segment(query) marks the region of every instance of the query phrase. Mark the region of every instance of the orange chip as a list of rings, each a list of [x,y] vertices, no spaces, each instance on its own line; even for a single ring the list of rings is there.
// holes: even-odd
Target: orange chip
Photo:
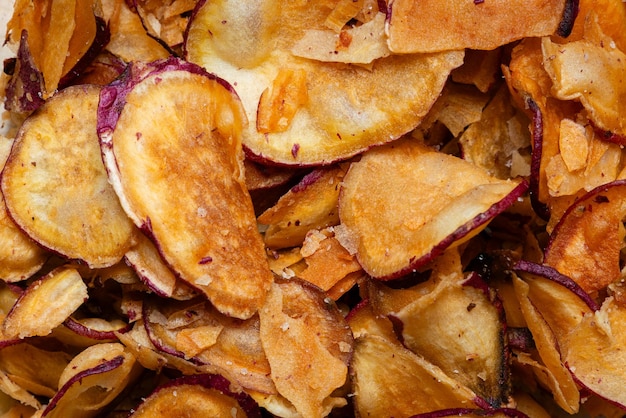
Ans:
[[[563,0],[544,1],[540,0],[527,1],[521,0],[476,1],[436,0],[395,0],[391,3],[388,25],[389,45],[392,52],[401,53],[432,52],[450,50],[474,49],[489,50],[525,37],[539,37],[553,34],[558,28],[567,2]],[[520,24],[520,19],[523,15],[524,24]]]

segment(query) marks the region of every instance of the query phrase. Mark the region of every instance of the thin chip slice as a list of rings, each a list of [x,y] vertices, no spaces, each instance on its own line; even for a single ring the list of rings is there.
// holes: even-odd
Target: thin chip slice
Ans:
[[[99,131],[105,162],[113,185],[127,214],[153,241],[166,262],[180,278],[202,291],[222,313],[240,318],[250,318],[263,303],[273,278],[267,263],[262,239],[257,229],[254,209],[245,185],[240,135],[246,121],[236,94],[224,81],[192,64],[173,58],[146,65],[133,64],[122,80],[102,90],[99,112]]]
[[[301,416],[307,418],[326,416],[336,406],[345,406],[345,399],[333,396],[334,391],[344,385],[348,376],[348,364],[352,351],[352,334],[338,308],[318,289],[292,278],[292,280],[275,282],[270,292],[267,302],[259,312],[261,340],[271,368],[271,377],[275,384],[279,394],[287,399]]]
[[[366,67],[348,64],[355,56],[336,54],[340,62],[326,62],[298,57],[292,53],[293,48],[308,30],[327,30],[325,23],[329,10],[325,2],[282,2],[272,1],[245,3],[213,0],[201,3],[191,20],[185,46],[187,59],[222,77],[237,89],[250,122],[243,134],[244,148],[254,159],[295,166],[327,164],[348,158],[373,146],[394,140],[416,127],[438,97],[451,70],[462,64],[464,51],[457,51],[434,54],[397,55],[380,58]],[[257,130],[257,113],[261,94],[272,85],[279,72],[287,70],[305,72],[308,101],[299,107],[286,131],[265,133]],[[308,56],[318,56],[327,53],[325,46],[315,45],[324,50]],[[344,45],[351,43],[350,35],[344,30]]]
[[[535,37],[551,35],[556,32],[568,2],[564,0],[513,0],[484,1],[428,0],[395,0],[391,2],[387,28],[389,46],[392,51],[398,53],[430,52],[466,49],[490,50],[525,37]],[[523,24],[519,23],[523,15]]]
[[[508,360],[504,339],[506,325],[501,308],[496,300],[491,300],[486,284],[475,274],[471,274],[465,281],[453,280],[444,280],[445,285],[434,300],[428,297],[419,298],[399,311],[387,313],[402,322],[402,341],[407,348],[439,367],[447,374],[472,390],[495,408],[507,405],[510,390]]]
[[[101,158],[96,129],[97,108],[100,89],[95,86],[74,86],[66,89],[54,96],[22,125],[2,175],[2,190],[10,216],[22,230],[40,245],[66,257],[83,261],[93,268],[108,267],[120,261],[126,251],[130,248],[133,232],[132,224],[124,212],[110,184]]]
[[[14,282],[23,280],[29,277],[41,268],[47,258],[47,254],[45,250],[31,239],[21,230],[17,226],[7,213],[6,206],[2,195],[0,192],[0,279],[6,282]],[[10,152],[13,142],[7,138],[0,137],[0,165],[3,166]]]
[[[162,259],[153,243],[143,234],[137,234],[136,242],[130,250],[126,252],[124,259],[128,264],[132,266],[137,273],[140,279],[154,292],[164,297],[170,297],[179,300],[186,300],[196,296],[197,292],[186,283],[176,277]]]
[[[589,293],[599,291],[621,277],[621,250],[624,238],[624,232],[622,222],[626,215],[625,197],[626,193],[626,180],[618,180],[596,188],[576,201],[569,207],[553,230],[549,243],[545,251],[545,263],[571,278]]]
[[[56,393],[59,378],[62,372],[73,357],[68,353],[61,351],[43,349],[23,341],[22,343],[4,347],[0,352],[0,369],[7,374],[10,379],[23,388],[36,395],[51,397]],[[28,361],[24,361],[27,357]]]
[[[417,414],[431,412],[446,408],[471,408],[476,406],[475,402],[484,403],[472,391],[444,373],[440,369],[404,347],[398,342],[390,341],[377,335],[366,335],[355,339],[355,352],[351,364],[351,373],[354,395],[355,410],[358,416],[367,416],[378,417],[382,416],[409,417]]]
[[[545,367],[547,376],[551,377],[547,382],[558,405],[566,411],[572,414],[578,412],[580,401],[580,394],[572,375],[563,362],[556,338],[546,321],[529,298],[529,285],[515,275],[513,281],[523,315],[533,336],[541,362],[541,366]]]
[[[88,297],[87,288],[81,277],[75,269],[64,267],[59,267],[42,278],[31,283],[24,293],[22,293],[3,321],[2,328],[5,338],[23,338],[31,336],[46,336],[57,326],[63,323]],[[47,319],[43,322],[41,318]]]
[[[207,375],[203,374],[178,378],[158,387],[150,396],[145,399],[129,417],[134,418],[150,418],[160,416],[182,416],[190,418],[198,418],[210,416],[217,417],[248,418],[260,418],[261,414],[257,404],[250,396],[243,392],[233,392],[230,388],[230,381],[218,375]]]
[[[600,310],[594,314],[586,315],[580,324],[569,335],[564,348],[564,360],[578,382],[591,391],[617,405],[626,406],[626,394],[623,389],[623,383],[625,378],[626,362],[625,351],[626,341],[625,334],[621,331],[626,323],[626,309],[615,302],[614,298],[608,297],[604,302]]]
[[[258,217],[258,222],[268,226],[264,235],[264,240],[267,246],[274,249],[301,246],[307,233],[313,229],[320,229],[339,224],[337,207],[340,185],[346,171],[345,167],[337,165],[327,168],[319,168],[306,175],[300,182],[281,197],[276,204]]]
[[[579,100],[588,111],[591,119],[598,128],[621,135],[626,135],[626,126],[624,122],[622,109],[624,97],[626,97],[626,69],[623,63],[626,59],[626,54],[615,47],[615,43],[612,39],[604,37],[594,42],[587,40],[582,40],[568,43],[563,45],[552,42],[549,38],[542,39],[542,48],[544,56],[544,66],[554,83],[553,92],[555,97],[562,100]]]
[[[483,170],[461,159],[429,149],[418,143],[409,140],[371,150],[358,162],[353,163],[344,180],[339,202],[339,215],[344,232],[342,236],[335,227],[336,236],[348,250],[355,253],[364,270],[374,277],[384,279],[396,278],[426,263],[442,253],[444,249],[460,242],[483,228],[493,217],[507,208],[526,190],[527,186],[522,180],[501,180],[490,176]]]
[[[62,374],[59,381],[59,389],[43,411],[41,417],[59,418],[73,416],[79,416],[87,418],[96,416],[124,390],[126,386],[137,378],[141,370],[134,356],[120,343],[104,343],[89,347],[73,358]]]

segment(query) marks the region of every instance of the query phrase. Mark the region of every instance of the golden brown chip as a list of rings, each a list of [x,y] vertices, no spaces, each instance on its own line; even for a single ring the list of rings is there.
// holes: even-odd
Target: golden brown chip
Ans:
[[[111,182],[127,214],[152,239],[166,263],[183,280],[202,291],[221,312],[240,318],[250,318],[262,304],[273,278],[267,263],[262,238],[258,231],[252,202],[245,185],[240,133],[246,122],[240,103],[234,91],[221,80],[194,65],[174,58],[144,66],[139,63],[133,65],[124,84],[114,85],[103,91],[105,99],[101,101],[99,111],[104,124],[100,131],[103,154]],[[171,110],[190,106],[202,110],[177,112]]]
[[[451,70],[462,63],[463,50],[435,54],[411,54],[390,56],[378,59],[369,67],[305,59],[292,55],[292,48],[306,30],[328,30],[325,23],[330,8],[322,2],[282,2],[279,7],[271,2],[254,4],[245,8],[238,3],[220,0],[207,2],[199,8],[190,23],[186,45],[187,59],[219,75],[237,88],[250,123],[243,133],[243,145],[256,160],[295,166],[328,164],[351,157],[373,146],[394,140],[416,127],[437,98]],[[278,73],[286,70],[306,72],[307,101],[299,107],[286,131],[265,133],[257,130],[257,115],[260,95],[273,83]]]
[[[513,277],[513,281],[522,312],[533,337],[542,364],[537,368],[541,370],[545,367],[544,375],[556,401],[559,406],[570,413],[575,413],[579,410],[580,394],[572,375],[565,365],[563,360],[554,334],[548,324],[529,298],[529,286],[520,277]]]
[[[472,391],[444,373],[440,369],[404,347],[398,342],[394,342],[376,335],[366,335],[355,339],[355,352],[350,367],[354,394],[355,412],[361,416],[382,416],[409,417],[417,414],[431,412],[447,408],[470,408],[475,406],[476,395]]]
[[[303,178],[300,183],[292,188],[280,198],[276,204],[258,217],[258,222],[268,226],[264,234],[264,239],[267,246],[274,249],[293,247],[302,245],[306,235],[311,229],[320,229],[339,224],[337,207],[340,185],[347,168],[341,165],[328,168],[322,168],[315,170]]]
[[[347,366],[352,350],[352,335],[340,312],[317,290],[293,279],[276,283],[272,287],[266,303],[259,312],[261,341],[271,368],[271,377],[279,393],[288,400],[303,417],[315,417],[327,415],[333,407],[345,405],[345,399],[333,396],[333,392],[345,384],[347,377]]]
[[[50,99],[22,125],[2,174],[2,189],[8,210],[12,218],[31,238],[44,247],[68,258],[80,260],[94,268],[110,266],[119,262],[132,243],[133,226],[124,212],[109,182],[102,160],[96,130],[97,109],[100,89],[95,86],[73,86],[62,91]]]
[[[390,49],[397,53],[432,52],[450,50],[472,49],[489,50],[522,38],[546,36],[555,32],[561,20],[566,1],[562,0],[543,1],[539,0],[528,1],[520,0],[479,1],[433,0],[394,0],[391,4],[387,27]],[[524,24],[519,24],[522,15]]]
[[[490,176],[483,169],[453,156],[437,152],[414,141],[405,141],[370,150],[360,161],[353,163],[344,180],[339,203],[340,227],[335,228],[336,236],[350,252],[354,253],[366,272],[374,277],[388,279],[397,278],[423,265],[437,256],[446,248],[457,244],[482,229],[491,218],[514,202],[525,189],[524,183],[517,180],[501,180]]]
[[[49,334],[54,328],[62,323],[88,298],[87,288],[78,272],[74,268],[60,267],[43,277],[31,283],[27,289],[20,296],[5,318],[2,324],[3,335],[7,338],[23,338],[33,336],[44,336]],[[43,322],[41,318],[47,318]]]
[[[2,193],[0,193],[0,278],[6,282],[14,282],[23,280],[29,277],[41,268],[47,257],[47,253],[21,230],[15,224],[7,212],[6,207]],[[0,136],[0,165],[3,167],[9,155],[13,141]]]

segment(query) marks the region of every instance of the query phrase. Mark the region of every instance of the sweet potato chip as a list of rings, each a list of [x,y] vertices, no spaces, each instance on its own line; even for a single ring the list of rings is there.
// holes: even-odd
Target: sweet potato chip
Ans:
[[[550,377],[548,383],[555,399],[559,406],[570,413],[575,413],[578,411],[580,402],[580,394],[573,377],[569,370],[565,366],[563,361],[553,332],[549,327],[545,320],[529,298],[529,286],[523,280],[518,277],[513,277],[513,281],[522,312],[534,339],[541,362],[547,371],[546,375]]]
[[[626,317],[626,311],[623,306],[618,306],[610,296],[604,302],[601,309],[594,314],[586,315],[579,325],[573,329],[563,349],[565,362],[578,382],[600,396],[612,402],[622,405],[626,404],[625,394],[621,387],[624,380],[625,362],[623,347],[626,343],[623,333],[619,331],[625,325]]]
[[[343,166],[334,166],[329,168],[317,169],[305,176],[300,182],[281,197],[276,204],[258,217],[258,222],[267,226],[264,236],[265,243],[269,247],[275,249],[291,247],[302,245],[306,235],[311,229],[322,229],[339,223],[337,207],[340,185],[347,169]]]
[[[218,375],[194,375],[173,380],[159,387],[147,398],[141,404],[129,417],[133,418],[163,416],[172,416],[199,417],[213,416],[217,417],[224,416],[235,418],[261,418],[259,407],[250,396],[242,392],[231,392],[230,387],[230,382]]]
[[[621,115],[621,104],[626,94],[626,72],[623,63],[626,59],[626,54],[618,49],[610,46],[615,44],[609,39],[603,39],[599,45],[585,40],[578,41],[562,44],[553,43],[549,38],[543,38],[542,43],[545,67],[554,82],[553,92],[556,98],[563,100],[579,100],[588,112],[590,118],[598,128],[621,135],[626,135],[626,126]]]
[[[6,282],[14,282],[23,280],[29,277],[40,269],[47,258],[47,254],[44,249],[37,244],[21,230],[15,224],[7,212],[3,197],[0,192],[0,278]],[[0,137],[0,162],[3,167],[9,155],[13,142],[7,138]]]
[[[51,98],[20,129],[2,174],[2,190],[10,216],[22,230],[40,245],[68,258],[80,260],[95,268],[111,266],[119,261],[130,247],[133,233],[132,224],[124,212],[109,182],[102,160],[96,130],[96,119],[100,88],[95,86],[74,86],[66,89]]]
[[[266,303],[259,312],[261,340],[271,368],[271,376],[279,393],[287,399],[303,417],[314,417],[327,415],[333,407],[344,404],[345,399],[331,396],[334,391],[345,384],[347,377],[347,367],[352,350],[352,335],[340,312],[324,296],[320,291],[295,280],[278,282],[273,285]]]
[[[626,181],[620,180],[596,188],[572,204],[562,217],[552,232],[550,242],[545,252],[545,263],[574,280],[587,292],[594,292],[604,288],[610,283],[621,277],[620,254],[625,233],[622,222],[626,214],[626,207],[624,207],[624,193],[626,193]]]
[[[355,351],[350,370],[354,393],[355,411],[360,416],[383,416],[408,417],[421,413],[431,412],[446,408],[465,408],[475,406],[476,396],[472,391],[446,375],[438,368],[396,342],[389,341],[377,335],[366,335],[355,339]]]
[[[43,277],[31,283],[27,289],[20,296],[5,318],[2,324],[3,335],[7,338],[23,338],[31,336],[44,336],[49,334],[54,328],[62,323],[88,298],[87,288],[78,272],[74,269],[65,267],[59,267]],[[41,321],[41,318],[46,318],[46,321]]]
[[[493,1],[466,1],[460,2],[453,0],[395,0],[391,3],[387,26],[389,48],[396,53],[420,53],[450,50],[472,49],[489,50],[522,38],[546,36],[556,32],[567,4],[566,0],[538,1],[507,0]],[[520,19],[523,15],[524,24],[520,24]]]
[[[104,158],[112,184],[124,208],[136,225],[152,238],[167,264],[184,280],[204,293],[224,313],[241,318],[250,318],[262,304],[273,278],[266,261],[262,238],[258,232],[251,200],[244,183],[240,134],[246,122],[237,95],[226,83],[192,64],[173,58],[146,66],[132,65],[125,78],[118,83],[103,89],[99,109],[99,132]],[[187,107],[192,102],[201,112],[173,112],[177,106]],[[174,97],[180,101],[178,105],[171,102]],[[160,158],[167,153],[168,159]]]
[[[118,343],[109,343],[91,346],[72,359],[61,376],[59,382],[59,390],[43,411],[41,417],[61,417],[74,416],[93,417],[100,413],[130,383],[138,377],[140,370],[134,357],[131,353],[125,350],[123,345]]]
[[[339,215],[344,232],[336,232],[338,238],[349,251],[354,253],[366,272],[374,277],[386,279],[396,278],[417,268],[436,257],[446,248],[465,239],[484,227],[491,218],[508,207],[526,190],[526,184],[518,180],[500,180],[490,176],[483,170],[463,160],[429,149],[418,143],[407,140],[403,142],[371,150],[358,162],[353,163],[344,180],[339,202]]]
[[[293,55],[291,51],[304,32],[310,30],[328,30],[325,24],[329,9],[323,2],[301,3],[295,2],[281,3],[279,8],[271,4],[258,3],[245,8],[235,2],[221,1],[207,1],[200,4],[191,20],[185,46],[187,59],[221,76],[237,89],[250,123],[243,133],[243,146],[255,160],[295,166],[327,164],[348,158],[372,146],[396,139],[417,126],[428,111],[439,94],[451,70],[462,63],[463,51],[457,51],[434,54],[396,55],[377,59],[370,68],[305,59]],[[256,129],[259,100],[263,91],[272,84],[278,72],[285,70],[302,71],[306,72],[307,102],[299,108],[285,132],[262,133]]]

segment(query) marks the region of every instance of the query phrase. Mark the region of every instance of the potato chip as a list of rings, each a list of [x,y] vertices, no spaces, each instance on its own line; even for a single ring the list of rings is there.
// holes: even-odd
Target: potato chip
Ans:
[[[604,288],[610,283],[619,279],[621,275],[620,260],[620,252],[625,233],[622,222],[625,212],[622,195],[626,189],[625,181],[616,181],[596,188],[572,204],[562,217],[552,232],[552,236],[545,252],[545,263],[555,268],[575,281],[587,292],[592,293]]]
[[[550,35],[556,32],[566,7],[573,7],[565,0],[539,1],[472,1],[459,2],[451,0],[446,1],[428,0],[394,0],[391,4],[387,27],[389,48],[396,53],[420,53],[466,49],[490,50],[522,38],[530,38]],[[519,21],[522,15],[524,20],[523,26]]]
[[[258,222],[267,226],[264,236],[265,243],[270,248],[276,249],[292,247],[302,245],[306,235],[311,229],[322,229],[326,227],[337,225],[339,221],[337,210],[337,204],[341,182],[347,169],[345,166],[334,166],[329,168],[315,170],[304,177],[300,182],[281,197],[275,205],[267,210],[257,218]]]
[[[86,349],[73,358],[64,371],[59,380],[59,390],[43,411],[42,417],[56,417],[77,416],[92,417],[100,413],[124,389],[139,376],[140,369],[134,357],[119,343],[108,343],[93,346]]]
[[[2,323],[2,331],[4,338],[23,338],[33,336],[44,336],[49,334],[53,329],[64,321],[88,298],[87,288],[78,272],[73,268],[60,267],[30,284],[28,288],[22,293]],[[39,320],[43,317],[47,318],[45,322]]]
[[[230,383],[218,375],[194,375],[173,380],[157,388],[150,396],[146,398],[130,416],[134,418],[170,415],[191,417],[220,416],[229,416],[235,418],[248,418],[261,417],[260,411],[256,403],[246,394],[242,392],[235,393],[230,390]]]
[[[281,3],[279,8],[271,2],[256,4],[252,7],[244,8],[236,2],[212,1],[201,4],[191,21],[185,47],[187,59],[221,76],[236,88],[250,122],[243,134],[243,146],[255,160],[295,166],[328,164],[348,158],[373,146],[394,140],[417,126],[428,111],[439,94],[451,70],[462,63],[463,51],[456,51],[438,54],[391,56],[376,60],[371,68],[303,59],[292,54],[293,45],[302,37],[303,30],[328,30],[324,25],[329,10],[320,2],[302,4],[297,2]],[[273,83],[278,73],[285,70],[302,71],[306,74],[307,102],[298,109],[285,132],[264,133],[257,130],[257,112],[262,92]],[[209,31],[213,36],[204,36]]]
[[[354,252],[366,272],[374,277],[386,279],[396,278],[417,268],[436,257],[445,249],[483,228],[490,219],[510,205],[526,188],[525,182],[500,180],[490,176],[483,170],[465,161],[435,151],[408,140],[385,147],[371,150],[358,162],[353,163],[344,180],[339,203],[339,215],[344,236],[340,236],[336,229],[337,237],[349,251]]]
[[[533,336],[541,363],[545,368],[545,373],[548,378],[546,382],[549,386],[557,403],[562,408],[570,413],[575,413],[578,411],[580,402],[580,394],[573,377],[569,370],[566,368],[553,332],[541,314],[528,298],[529,290],[529,286],[523,280],[518,277],[513,277],[513,281],[523,315]],[[537,370],[544,370],[541,366]]]
[[[191,64],[173,58],[146,66],[133,66],[123,82],[103,90],[99,107],[100,123],[98,129],[109,176],[125,210],[137,226],[152,238],[167,264],[185,281],[204,292],[222,312],[240,318],[250,318],[262,304],[273,278],[266,261],[261,237],[258,232],[251,200],[244,185],[240,133],[246,123],[240,104],[234,92],[222,81]],[[204,112],[172,112],[172,97],[178,97],[181,107],[194,101]],[[150,119],[145,119],[146,105],[151,109],[162,109]],[[160,159],[166,149],[169,159]],[[206,171],[211,166],[216,167],[215,171]],[[163,131],[167,120],[168,131]]]
[[[47,252],[33,241],[17,227],[7,212],[3,195],[0,200],[0,278],[6,282],[14,282],[23,280],[29,277],[40,269],[47,258]],[[8,157],[14,141],[0,137],[0,162],[3,167]]]
[[[271,376],[278,392],[290,402],[301,416],[306,417],[326,416],[333,407],[345,405],[345,399],[333,396],[333,392],[345,384],[348,376],[348,364],[352,349],[352,334],[340,313],[321,291],[294,280],[288,281],[279,281],[273,285],[266,303],[260,311],[260,332],[262,344],[271,368]]]
[[[620,107],[623,99],[626,95],[626,70],[623,65],[626,55],[615,47],[603,46],[605,42],[610,44],[610,40],[606,40],[599,45],[585,40],[577,41],[564,44],[556,44],[545,37],[542,41],[542,48],[544,55],[544,64],[554,83],[553,92],[556,98],[563,100],[579,100],[588,112],[590,118],[598,128],[621,135],[626,135],[626,127],[620,115]]]
[[[95,268],[111,266],[119,261],[131,246],[133,233],[132,224],[124,212],[110,184],[101,158],[98,140],[95,129],[100,88],[93,86],[75,86],[64,90],[48,100],[38,113],[22,126],[2,174],[2,190],[10,216],[22,230],[42,246],[71,259],[80,260]]]

